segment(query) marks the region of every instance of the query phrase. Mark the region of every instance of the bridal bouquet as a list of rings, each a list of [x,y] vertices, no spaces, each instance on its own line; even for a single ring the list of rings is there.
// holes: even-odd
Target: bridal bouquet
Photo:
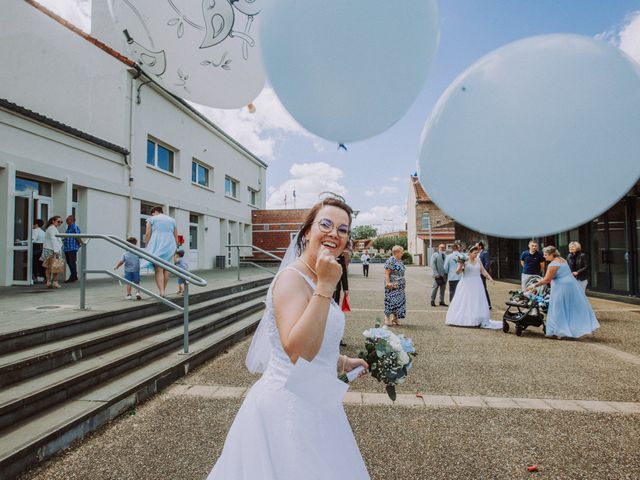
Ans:
[[[465,264],[468,260],[468,256],[467,255],[463,253],[459,253],[456,258],[456,262],[462,264],[462,269],[464,272]]]
[[[359,353],[359,357],[365,360],[369,365],[370,374],[379,381],[386,385],[386,391],[392,401],[396,400],[396,385],[405,382],[409,370],[412,366],[412,357],[417,354],[412,340],[401,334],[397,335],[386,327],[380,327],[380,321],[377,319],[375,327],[364,331],[365,341],[365,349]]]

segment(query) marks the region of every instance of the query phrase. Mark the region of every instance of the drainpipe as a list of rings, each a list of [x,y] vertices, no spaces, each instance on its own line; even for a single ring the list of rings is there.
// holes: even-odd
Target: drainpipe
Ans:
[[[127,237],[131,235],[138,236],[133,234],[132,212],[133,198],[133,181],[134,181],[132,168],[134,157],[134,100],[136,92],[136,80],[142,75],[142,71],[136,65],[135,70],[129,70],[132,75],[130,82],[131,84],[130,91],[129,114],[129,160],[127,163],[128,186],[127,217]]]

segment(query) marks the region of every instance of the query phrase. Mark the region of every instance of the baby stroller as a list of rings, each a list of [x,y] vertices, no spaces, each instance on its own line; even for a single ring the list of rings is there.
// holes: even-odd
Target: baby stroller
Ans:
[[[503,317],[503,332],[507,333],[510,329],[509,322],[513,322],[515,326],[515,332],[517,336],[521,336],[523,331],[530,326],[538,327],[542,326],[543,333],[547,333],[544,318],[548,308],[550,291],[549,285],[545,285],[538,287],[532,292],[526,291],[529,287],[542,279],[538,276],[534,276],[528,280],[524,291],[512,291],[510,300],[506,302],[507,309]]]

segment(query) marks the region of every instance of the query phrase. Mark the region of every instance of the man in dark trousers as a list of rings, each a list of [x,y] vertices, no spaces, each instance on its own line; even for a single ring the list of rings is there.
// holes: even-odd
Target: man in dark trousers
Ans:
[[[482,264],[487,273],[490,273],[491,261],[490,256],[487,250],[485,250],[485,245],[481,240],[477,245],[480,250],[479,257]],[[493,309],[492,308],[490,297],[487,288],[486,283],[486,279],[483,274],[481,277],[489,307],[489,309]]]
[[[77,271],[77,253],[81,245],[78,239],[69,237],[63,239],[65,259],[70,271],[69,278],[63,283],[70,283],[78,280]],[[81,232],[80,228],[75,224],[76,220],[73,215],[69,215],[66,219],[67,226],[68,226],[65,233],[70,234],[80,234]]]

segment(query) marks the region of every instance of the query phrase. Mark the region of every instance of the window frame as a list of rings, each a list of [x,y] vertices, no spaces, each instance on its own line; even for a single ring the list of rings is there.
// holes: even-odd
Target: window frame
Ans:
[[[212,186],[213,182],[214,168],[199,160],[192,157],[191,176],[191,181],[192,185],[211,190],[213,190]],[[203,184],[198,182],[199,176],[199,172],[198,167],[202,168],[206,171],[207,183]],[[196,166],[196,179],[195,182],[193,176],[194,172],[193,169],[195,164]]]
[[[236,200],[240,200],[238,198],[238,193],[240,185],[240,182],[233,178],[228,175],[225,175],[225,182],[224,189],[225,195],[228,199],[229,198]],[[229,181],[233,187],[234,185],[235,187],[236,188],[232,188],[234,194],[228,192],[227,189],[227,181]]]
[[[248,205],[249,205],[253,207],[258,207],[258,191],[250,187],[247,187],[249,197],[248,201]],[[252,196],[254,197],[252,201]]]
[[[177,176],[176,169],[177,171],[177,156],[178,150],[172,147],[167,144],[156,139],[148,135],[147,140],[147,153],[146,166],[150,168],[154,169],[173,176]],[[170,170],[162,168],[158,163],[158,153],[160,147],[170,153],[168,161],[171,168]],[[149,163],[149,150],[150,144],[154,144],[153,151],[153,163]]]

